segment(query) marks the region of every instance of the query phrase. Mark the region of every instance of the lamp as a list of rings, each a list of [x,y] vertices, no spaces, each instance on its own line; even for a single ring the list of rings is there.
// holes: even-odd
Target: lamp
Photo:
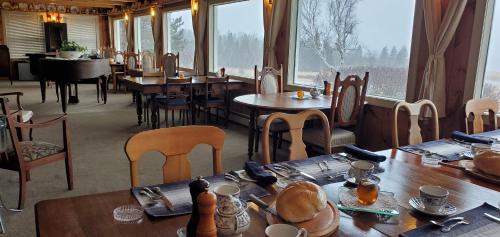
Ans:
[[[156,11],[155,13],[155,8],[153,7],[151,7],[150,12],[151,17],[155,17]]]
[[[196,15],[198,10],[198,0],[194,0],[193,2],[192,0],[192,7],[191,5],[193,13]]]
[[[129,18],[127,13],[125,13],[124,18],[124,20],[128,22]]]

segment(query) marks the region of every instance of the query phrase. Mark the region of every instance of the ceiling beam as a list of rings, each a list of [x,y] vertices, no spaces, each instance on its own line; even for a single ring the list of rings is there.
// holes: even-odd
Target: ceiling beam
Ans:
[[[122,6],[126,4],[127,3],[122,0],[104,0],[100,1],[88,0],[37,0],[33,1],[27,0],[12,0],[12,2],[21,3],[45,4],[51,4],[69,6],[89,7],[104,8],[113,8],[117,6]]]

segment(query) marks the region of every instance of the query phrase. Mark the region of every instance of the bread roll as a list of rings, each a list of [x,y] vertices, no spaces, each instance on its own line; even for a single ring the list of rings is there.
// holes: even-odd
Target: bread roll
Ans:
[[[481,152],[475,156],[473,161],[476,168],[484,173],[500,177],[500,152],[498,151],[491,150],[488,150]]]
[[[306,181],[300,181],[289,184],[284,190],[282,190],[278,195],[276,202],[276,207],[278,215],[286,221],[294,223],[301,222],[313,219],[320,211],[326,207],[327,201],[326,193],[316,184]]]

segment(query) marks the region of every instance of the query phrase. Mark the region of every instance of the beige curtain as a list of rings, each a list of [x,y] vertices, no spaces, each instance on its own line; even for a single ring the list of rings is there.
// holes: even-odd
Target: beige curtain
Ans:
[[[264,46],[263,65],[269,67],[278,68],[279,66],[276,55],[276,44],[277,40],[286,12],[286,8],[287,0],[276,0],[272,1],[272,4],[269,4],[269,0],[263,0],[264,14],[264,27],[265,31],[264,42]]]
[[[195,36],[195,57],[194,68],[195,72],[199,75],[206,75],[205,68],[205,63],[204,46],[206,39],[206,34],[205,34],[207,22],[208,8],[208,0],[191,0],[192,20],[193,24],[193,28]]]
[[[424,12],[424,16],[426,33],[429,47],[429,57],[424,71],[422,83],[419,91],[419,95],[418,99],[430,99],[435,103],[440,117],[445,117],[446,93],[446,88],[445,61],[444,54],[455,33],[457,27],[460,21],[466,5],[467,0],[458,0],[448,1],[448,5],[444,17],[442,15],[442,9],[443,5],[441,0],[423,0]]]
[[[128,15],[128,19],[126,28],[127,32],[127,51],[130,52],[134,52],[134,17],[132,13],[129,13]]]
[[[99,21],[100,47],[103,48],[107,48],[111,47],[110,31],[109,24],[109,17],[107,16],[99,16]]]
[[[156,7],[154,10],[156,13],[154,17],[151,17],[152,23],[152,28],[154,44],[154,52],[156,61],[156,65],[162,65],[163,47],[163,32],[162,34],[163,29],[162,25],[163,23],[161,11],[160,13]]]

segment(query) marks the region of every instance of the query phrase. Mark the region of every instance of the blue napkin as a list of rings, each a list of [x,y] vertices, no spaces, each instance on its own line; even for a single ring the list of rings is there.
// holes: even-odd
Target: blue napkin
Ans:
[[[382,162],[386,160],[387,159],[384,155],[379,155],[370,151],[362,149],[353,145],[345,145],[344,147],[344,151],[358,159],[362,160],[366,160],[376,162]]]
[[[246,161],[245,164],[244,168],[247,173],[251,178],[256,180],[258,185],[262,186],[266,186],[271,185],[277,182],[277,178],[274,176],[269,172],[265,171],[263,167],[258,163],[254,161]]]
[[[452,134],[452,138],[455,139],[466,142],[471,143],[475,143],[490,144],[493,142],[492,140],[475,137],[471,135],[469,135],[459,131],[454,131]]]

